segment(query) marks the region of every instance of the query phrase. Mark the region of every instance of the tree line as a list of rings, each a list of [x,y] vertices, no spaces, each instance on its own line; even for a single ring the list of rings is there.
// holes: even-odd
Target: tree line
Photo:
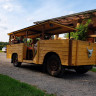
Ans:
[[[0,50],[3,50],[1,49],[10,43],[7,42],[0,42]]]

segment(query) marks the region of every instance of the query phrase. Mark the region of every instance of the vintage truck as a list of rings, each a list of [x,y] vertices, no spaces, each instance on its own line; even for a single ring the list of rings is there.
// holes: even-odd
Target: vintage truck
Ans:
[[[46,21],[48,22],[39,23],[41,24],[31,26],[20,30],[18,30],[14,32],[9,33],[9,40],[10,44],[8,45],[7,46],[7,58],[10,58],[11,60],[11,64],[12,62],[14,66],[17,67],[21,66],[22,61],[23,62],[27,63],[38,64],[43,65],[44,69],[47,70],[48,73],[53,76],[59,76],[62,72],[62,70],[65,71],[63,70],[67,68],[71,69],[75,69],[77,73],[81,74],[85,73],[91,69],[94,64],[95,66],[96,62],[96,45],[95,43],[91,43],[86,41],[74,40],[70,39],[70,32],[76,31],[76,29],[65,26],[52,21]],[[17,37],[23,36],[25,38],[29,38],[33,39],[35,38],[39,38],[39,40],[37,42],[37,47],[36,49],[34,48],[35,44],[33,43],[31,48],[29,48],[27,42],[23,43],[12,44],[11,40],[13,34]],[[61,34],[62,33],[69,33],[69,39],[47,38],[53,35]]]

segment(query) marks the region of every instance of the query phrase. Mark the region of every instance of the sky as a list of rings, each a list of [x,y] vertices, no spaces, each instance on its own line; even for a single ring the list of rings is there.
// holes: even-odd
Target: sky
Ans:
[[[96,9],[96,0],[0,0],[0,41],[7,42],[8,42],[9,36],[6,34],[23,28],[33,25],[33,22],[38,21],[49,19],[62,16],[66,15],[80,12],[89,10]]]

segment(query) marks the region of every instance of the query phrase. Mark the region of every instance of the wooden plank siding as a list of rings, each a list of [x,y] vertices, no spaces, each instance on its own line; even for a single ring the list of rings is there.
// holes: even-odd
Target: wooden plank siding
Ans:
[[[92,43],[91,43],[84,41],[76,40],[78,41],[74,40],[73,40],[72,44],[73,42],[72,46],[73,44],[72,49],[72,65],[74,66],[87,65],[95,65],[96,63],[96,44]],[[87,48],[90,50],[92,50],[93,47],[93,50],[92,55],[89,59],[88,57],[88,53]]]
[[[45,56],[48,52],[55,52],[60,58],[62,65],[67,65],[68,67],[68,62],[69,48],[69,40],[42,40],[41,42],[40,40],[39,48],[40,52],[39,50],[39,60],[38,58],[39,62],[37,63],[42,64]]]
[[[7,58],[10,58],[11,59],[13,53],[17,53],[18,55],[18,61],[21,62],[22,62],[25,57],[26,59],[26,51],[27,47],[26,44],[22,43],[18,44],[7,45]]]
[[[26,57],[27,45],[23,43],[19,44],[17,44],[7,45],[7,58],[11,58],[13,53],[17,53],[18,54],[18,58],[19,62],[35,63],[36,64],[43,64],[44,58],[47,53],[52,52],[56,53],[60,58],[61,62],[62,65],[69,66],[73,66],[88,65],[95,65],[96,63],[96,44],[87,42],[86,41],[74,40],[40,40],[42,41],[38,41],[37,48],[37,52],[33,60],[26,60]],[[88,57],[88,53],[87,48],[91,50],[93,47],[93,52],[91,57],[89,59]]]

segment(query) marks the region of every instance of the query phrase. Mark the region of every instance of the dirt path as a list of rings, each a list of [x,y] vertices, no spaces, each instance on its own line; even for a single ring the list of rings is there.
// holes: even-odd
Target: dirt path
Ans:
[[[0,53],[0,74],[4,74],[12,77],[13,78],[14,78],[23,82],[30,83],[28,84],[34,85],[43,90],[45,90],[49,93],[54,93],[58,95],[56,96],[96,96],[96,73],[92,72],[88,72],[87,74],[83,75],[78,75],[73,71],[74,72],[68,71],[66,71],[65,75],[61,78],[57,78],[50,76],[47,74],[43,73],[41,67],[38,67],[27,64],[22,64],[22,67],[20,68],[13,67],[13,66],[10,62],[10,60],[6,59],[6,54],[4,53]]]

